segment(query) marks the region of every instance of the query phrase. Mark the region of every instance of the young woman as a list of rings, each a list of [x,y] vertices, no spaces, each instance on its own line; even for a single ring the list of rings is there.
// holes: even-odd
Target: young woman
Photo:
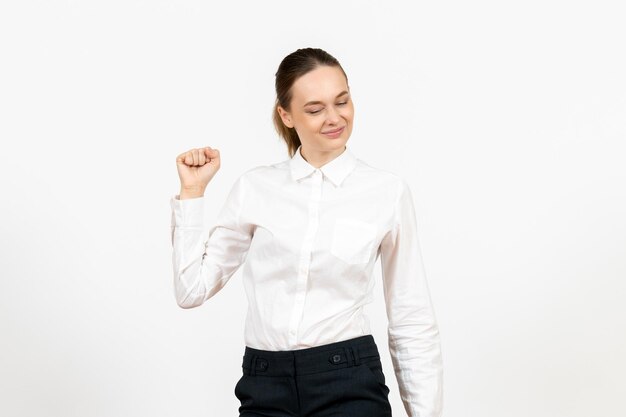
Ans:
[[[177,303],[183,308],[198,307],[222,289],[234,273],[243,265],[243,281],[248,300],[242,374],[233,391],[241,404],[240,417],[282,416],[323,417],[390,417],[392,413],[379,353],[362,308],[372,301],[373,267],[380,256],[388,326],[388,345],[403,405],[409,417],[439,417],[442,413],[442,361],[439,333],[423,266],[412,196],[406,181],[394,173],[371,166],[355,156],[346,145],[353,129],[354,109],[346,74],[336,59],[321,49],[304,47],[283,58],[276,74],[276,102],[272,113],[275,127],[287,146],[290,157],[278,163],[250,168],[237,178],[213,226],[208,229],[208,239],[202,220],[205,189],[220,167],[220,150],[209,147],[190,150],[179,155],[176,161],[181,184],[180,194],[171,198],[174,287]]]

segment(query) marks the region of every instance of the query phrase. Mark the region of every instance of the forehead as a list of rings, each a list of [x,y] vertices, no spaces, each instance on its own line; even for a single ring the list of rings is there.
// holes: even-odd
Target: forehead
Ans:
[[[337,94],[344,90],[348,90],[346,79],[340,68],[336,67],[320,66],[297,79],[293,85],[293,101],[306,102],[312,100],[334,100]]]

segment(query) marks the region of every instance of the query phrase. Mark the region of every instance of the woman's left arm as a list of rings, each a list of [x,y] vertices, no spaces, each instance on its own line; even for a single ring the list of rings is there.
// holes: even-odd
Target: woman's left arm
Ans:
[[[384,237],[380,247],[383,284],[388,322],[388,343],[394,369],[404,407],[409,417],[438,417],[442,416],[443,400],[443,369],[439,330],[429,292],[418,236],[417,224],[412,195],[407,183],[401,179],[395,205],[395,218],[393,227]]]

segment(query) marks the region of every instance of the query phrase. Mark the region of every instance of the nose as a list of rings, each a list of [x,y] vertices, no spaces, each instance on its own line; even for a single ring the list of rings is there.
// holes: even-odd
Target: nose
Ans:
[[[327,120],[329,124],[335,124],[339,122],[341,117],[339,113],[334,107],[330,107],[330,109],[327,113]]]

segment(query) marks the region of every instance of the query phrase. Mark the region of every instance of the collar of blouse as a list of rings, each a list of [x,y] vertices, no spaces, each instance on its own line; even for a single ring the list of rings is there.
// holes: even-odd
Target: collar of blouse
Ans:
[[[346,146],[345,150],[339,155],[319,168],[326,177],[330,179],[335,186],[339,186],[356,165],[357,159],[353,152]],[[317,168],[310,164],[300,154],[301,146],[299,146],[294,155],[290,161],[290,166],[292,178],[296,181],[309,175]]]

